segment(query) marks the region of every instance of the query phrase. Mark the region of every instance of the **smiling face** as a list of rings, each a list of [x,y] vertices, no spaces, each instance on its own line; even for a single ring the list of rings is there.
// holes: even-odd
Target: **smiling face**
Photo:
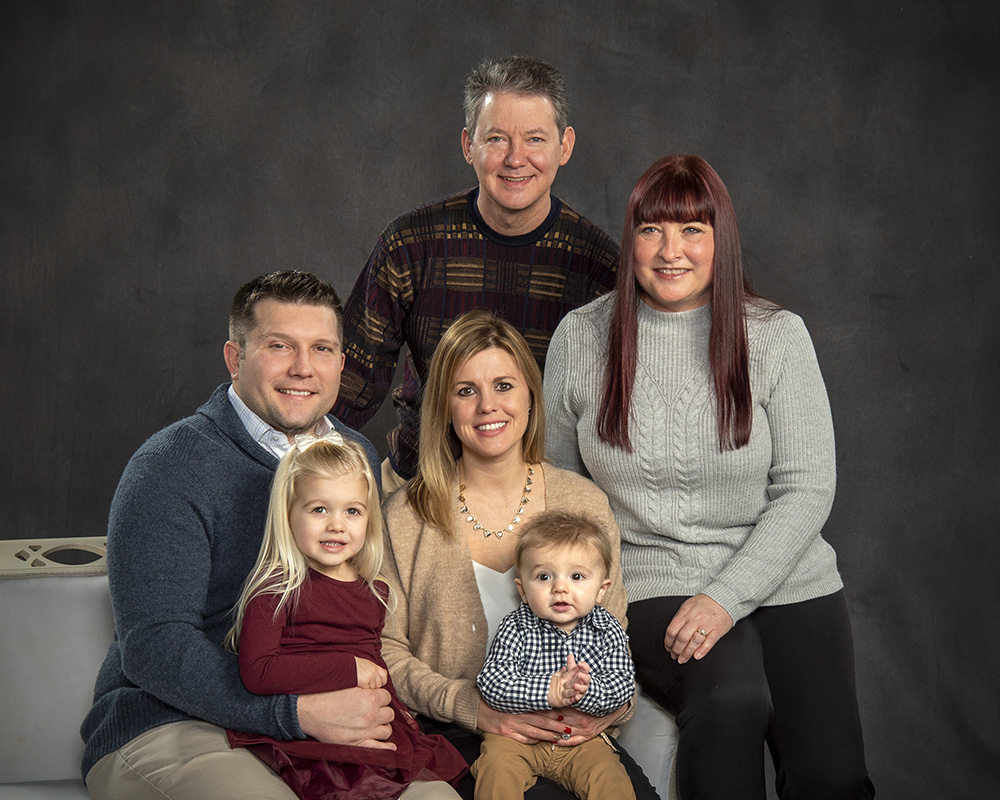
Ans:
[[[685,311],[700,307],[711,301],[712,295],[714,244],[714,230],[711,224],[694,221],[679,223],[675,222],[641,223],[636,230],[633,247],[635,264],[634,271],[642,299],[655,310],[672,312]]]
[[[310,567],[329,577],[343,581],[357,580],[358,574],[349,561],[363,548],[367,529],[369,510],[367,506],[369,495],[367,480],[361,475],[333,477],[303,477],[297,481],[295,494],[289,514],[289,522],[296,545],[305,557]]]
[[[585,545],[560,545],[532,549],[522,554],[521,564],[515,581],[520,595],[536,616],[549,621],[565,632],[573,631],[579,620],[586,616],[603,597],[611,582],[605,572],[600,555],[594,547]]]
[[[248,332],[245,346],[230,340],[225,347],[225,357],[237,395],[263,421],[292,438],[296,434],[311,431],[319,420],[331,409],[338,395],[344,359],[341,349],[335,312],[328,306],[288,303],[268,298],[261,301],[254,308],[255,326]]]
[[[531,395],[524,377],[514,358],[508,351],[498,347],[491,347],[481,351],[459,363],[452,380],[449,407],[452,425],[462,445],[463,458],[467,460],[493,460],[507,457],[522,458],[523,438],[528,425]]]
[[[486,95],[473,133],[463,129],[462,142],[465,158],[475,169],[479,182],[478,209],[488,224],[502,234],[517,235],[531,231],[544,220],[550,209],[550,189],[559,167],[569,161],[575,140],[575,132],[568,126],[560,137],[551,100],[543,96],[502,92]]]

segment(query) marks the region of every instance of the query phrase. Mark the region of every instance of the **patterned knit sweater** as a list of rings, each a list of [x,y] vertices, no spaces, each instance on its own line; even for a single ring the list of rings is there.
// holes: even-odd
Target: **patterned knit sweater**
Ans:
[[[402,346],[409,350],[401,385],[393,393],[399,425],[389,434],[389,458],[396,472],[410,478],[416,470],[421,389],[435,348],[452,321],[466,311],[485,307],[509,321],[524,335],[539,365],[543,367],[550,337],[564,314],[613,289],[619,249],[606,233],[554,196],[549,215],[535,230],[520,236],[504,236],[490,229],[477,209],[478,189],[455,194],[417,208],[390,223],[380,237],[344,307],[344,335],[346,362],[334,415],[358,429],[374,415],[388,393]]]
[[[749,445],[734,451],[720,451],[708,355],[712,305],[681,313],[658,312],[639,302],[638,366],[629,428],[633,453],[601,443],[596,433],[613,300],[613,293],[567,315],[552,338],[545,376],[548,454],[555,464],[590,476],[608,495],[622,534],[622,567],[630,602],[660,596],[688,596],[701,592],[718,601],[736,622],[759,606],[787,604],[831,594],[842,587],[833,550],[820,534],[831,507],[835,488],[834,436],[827,395],[809,335],[801,319],[788,311],[765,312],[751,308],[748,317],[753,424]]]

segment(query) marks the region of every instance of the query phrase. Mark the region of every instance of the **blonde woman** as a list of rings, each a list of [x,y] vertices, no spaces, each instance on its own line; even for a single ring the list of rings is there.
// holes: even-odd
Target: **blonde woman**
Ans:
[[[597,718],[573,709],[555,709],[534,713],[508,714],[495,710],[483,701],[474,681],[486,658],[488,646],[503,617],[520,603],[514,581],[514,552],[523,522],[546,510],[573,510],[596,519],[612,544],[611,584],[601,603],[623,624],[626,601],[618,558],[619,534],[606,497],[591,481],[544,463],[544,418],[541,373],[523,337],[508,323],[485,311],[472,311],[458,318],[443,336],[433,356],[422,403],[419,474],[385,502],[388,545],[383,573],[397,595],[398,606],[384,630],[384,655],[400,697],[421,715],[425,730],[441,733],[456,745],[470,764],[479,754],[481,732],[503,735],[522,743],[550,742],[553,747],[572,747],[613,729],[628,711],[628,704]],[[542,780],[525,794],[531,800],[574,797],[565,788]],[[626,753],[620,754],[640,799],[657,796]],[[473,780],[467,777],[457,786],[463,797],[472,798]]]
[[[239,652],[241,677],[249,690],[257,694],[293,694],[332,691],[356,686],[388,690],[395,716],[388,742],[368,740],[361,746],[333,745],[311,740],[279,741],[269,737],[229,731],[231,745],[246,747],[284,779],[300,798],[311,800],[339,800],[373,798],[456,798],[448,782],[463,775],[466,764],[450,744],[439,736],[424,736],[406,708],[397,699],[381,656],[380,636],[390,598],[388,586],[378,578],[383,555],[383,532],[377,484],[362,448],[333,432],[320,436],[300,435],[280,463],[275,476],[264,538],[256,565],[247,581],[236,609],[236,621],[226,641]]]

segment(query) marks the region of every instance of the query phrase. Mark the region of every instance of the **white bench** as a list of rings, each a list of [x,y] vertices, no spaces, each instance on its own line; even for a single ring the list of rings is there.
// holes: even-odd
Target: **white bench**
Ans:
[[[95,679],[113,636],[113,620],[105,563],[106,537],[64,539],[0,540],[0,800],[90,800],[80,773],[83,747],[78,728],[92,704]],[[67,565],[88,558],[89,564]]]
[[[83,747],[78,728],[92,704],[95,680],[113,636],[114,627],[105,564],[106,537],[0,541],[0,796],[2,800],[90,800],[80,773]],[[640,698],[633,721],[622,731],[622,744],[646,766],[646,773],[663,798],[676,799],[672,766],[677,733],[669,716],[646,698]],[[61,562],[80,554],[94,558],[90,563],[71,566]]]

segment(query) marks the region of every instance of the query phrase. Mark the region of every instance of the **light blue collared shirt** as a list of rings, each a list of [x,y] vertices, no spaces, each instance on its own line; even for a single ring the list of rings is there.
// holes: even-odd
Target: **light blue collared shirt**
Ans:
[[[249,408],[237,394],[232,383],[228,390],[228,396],[239,418],[252,438],[266,450],[274,455],[280,460],[290,447],[287,435],[275,429],[264,421]],[[334,429],[325,414],[314,427],[312,432],[318,435],[322,435]]]

